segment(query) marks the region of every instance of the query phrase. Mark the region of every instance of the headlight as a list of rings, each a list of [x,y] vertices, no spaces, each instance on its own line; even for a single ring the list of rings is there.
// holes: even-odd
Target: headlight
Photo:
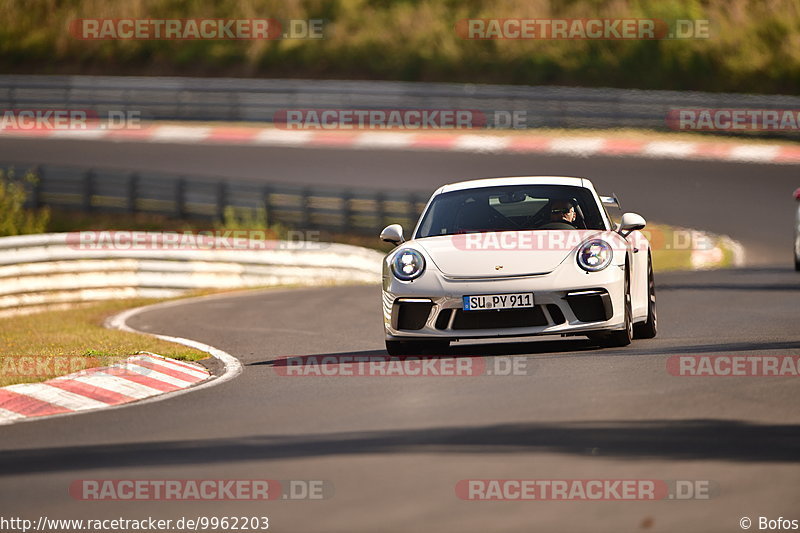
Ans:
[[[579,250],[577,256],[577,261],[580,267],[585,270],[591,272],[595,272],[603,270],[611,263],[613,256],[613,252],[611,246],[605,241],[598,239],[594,239],[583,244]]]
[[[413,249],[407,248],[397,252],[392,259],[391,266],[393,273],[398,279],[405,281],[409,281],[418,277],[424,272],[425,266],[425,261],[423,256],[417,251]]]

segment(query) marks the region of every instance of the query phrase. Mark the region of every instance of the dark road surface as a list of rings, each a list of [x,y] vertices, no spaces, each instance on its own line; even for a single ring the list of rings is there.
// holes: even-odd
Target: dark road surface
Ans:
[[[138,329],[188,337],[216,345],[241,359],[245,374],[228,383],[158,403],[0,428],[0,514],[67,518],[213,516],[267,514],[275,531],[635,531],[650,523],[652,531],[736,531],[741,516],[797,516],[800,474],[797,377],[679,377],[668,374],[665,363],[671,354],[799,355],[800,284],[796,273],[785,268],[659,275],[660,336],[622,349],[598,349],[580,338],[452,347],[451,357],[488,356],[487,362],[505,356],[524,357],[525,375],[461,377],[326,377],[281,375],[271,363],[278,356],[324,354],[383,354],[377,287],[358,287],[262,292],[196,301],[135,316],[130,324]],[[72,499],[66,490],[75,479],[232,479],[325,480],[334,486],[333,498],[320,501],[232,502],[83,502]],[[461,479],[641,479],[710,481],[715,492],[709,500],[638,502],[476,502],[457,499],[454,486]]]

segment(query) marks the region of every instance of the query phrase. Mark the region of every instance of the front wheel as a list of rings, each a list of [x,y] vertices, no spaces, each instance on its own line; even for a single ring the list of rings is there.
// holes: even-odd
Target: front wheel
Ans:
[[[656,303],[655,288],[652,264],[652,258],[648,257],[648,314],[645,322],[634,325],[634,338],[639,339],[648,339],[656,337],[657,333],[657,316]]]
[[[449,347],[449,341],[445,340],[419,341],[406,341],[386,340],[385,343],[387,353],[392,356],[409,355],[439,355],[446,351]]]

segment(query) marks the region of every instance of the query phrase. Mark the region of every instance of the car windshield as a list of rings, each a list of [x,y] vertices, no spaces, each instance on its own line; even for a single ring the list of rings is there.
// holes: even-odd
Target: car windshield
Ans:
[[[555,185],[515,185],[467,189],[440,194],[433,201],[427,210],[419,227],[416,238],[475,232],[575,229],[606,229],[600,209],[591,191],[583,187]]]

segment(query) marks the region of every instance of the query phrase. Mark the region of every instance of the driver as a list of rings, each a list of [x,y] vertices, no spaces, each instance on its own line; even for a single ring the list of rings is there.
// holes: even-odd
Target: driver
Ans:
[[[565,223],[574,227],[574,222],[577,216],[574,205],[568,200],[553,200],[551,204],[551,214],[550,223]]]

